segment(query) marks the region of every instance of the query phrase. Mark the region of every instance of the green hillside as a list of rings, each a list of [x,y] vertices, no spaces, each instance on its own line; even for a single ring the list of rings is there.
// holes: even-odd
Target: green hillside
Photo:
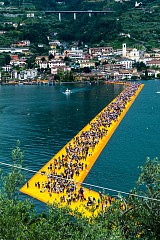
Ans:
[[[9,45],[12,40],[21,40],[25,38],[29,39],[35,44],[40,42],[47,44],[47,35],[50,39],[54,38],[54,33],[56,32],[56,38],[68,42],[79,41],[79,45],[83,44],[87,44],[91,46],[108,44],[114,47],[119,47],[125,41],[130,47],[135,45],[140,47],[144,45],[149,48],[160,46],[160,27],[159,23],[160,11],[160,4],[159,0],[145,0],[142,2],[142,6],[135,8],[135,0],[116,2],[113,0],[47,0],[30,0],[26,1],[12,0],[10,1],[6,0],[4,5],[1,9],[1,30],[7,30],[6,36],[0,36],[0,44]],[[58,21],[58,14],[45,15],[45,11],[50,10],[101,10],[99,11],[108,10],[114,11],[112,13],[92,15],[90,18],[87,14],[77,14],[77,19],[73,21],[73,15],[69,14],[62,14],[62,21]],[[4,17],[4,11],[13,12],[14,8],[14,12],[21,13],[16,19],[11,19]],[[15,29],[9,25],[3,24],[6,20],[18,22],[18,27]],[[26,13],[34,11],[35,17],[33,18],[26,18]]]

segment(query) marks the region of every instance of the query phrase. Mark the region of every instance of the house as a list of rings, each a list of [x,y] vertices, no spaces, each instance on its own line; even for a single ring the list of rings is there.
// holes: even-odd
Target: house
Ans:
[[[49,50],[49,55],[51,55],[52,53],[53,56],[56,55],[56,49],[53,49]]]
[[[22,59],[18,59],[16,60],[12,59],[10,62],[10,65],[14,66],[25,67],[27,63],[26,64],[26,59],[20,58]]]
[[[79,59],[83,59],[84,58],[84,54],[83,50],[82,50],[78,48],[72,48],[69,50],[65,50],[64,55],[65,53],[65,56],[70,58],[71,59],[75,59],[75,60]]]
[[[114,70],[125,69],[126,68],[125,64],[105,64],[103,65],[102,66],[102,71]]]
[[[66,66],[66,63],[60,60],[52,59],[52,60],[48,62],[48,66],[49,68],[58,67],[62,67]]]
[[[85,62],[89,62],[91,60],[87,58],[83,58],[85,59],[78,59],[74,62],[81,64],[79,63]]]
[[[91,61],[84,61],[80,62],[80,68],[88,67],[91,68],[95,68],[95,62]]]
[[[59,1],[57,2],[56,0],[56,4],[61,5],[65,5],[65,1]]]
[[[95,48],[89,48],[89,54],[93,57],[99,57],[103,55],[107,55],[105,56],[112,54],[113,52],[113,48],[111,47],[99,47]]]
[[[58,73],[58,71],[65,72],[63,73],[68,72],[72,71],[71,70],[71,68],[67,66],[62,66],[64,67],[52,67],[51,70],[51,74],[54,75]]]
[[[139,4],[136,0],[135,4],[135,8],[141,7],[142,6],[142,2],[139,2]]]
[[[11,56],[10,65],[18,66],[23,67],[21,66],[25,67],[26,63],[26,59],[27,58],[23,57],[19,59],[18,55],[16,54],[12,55],[9,56]]]
[[[148,69],[147,73],[148,71],[148,76],[153,77],[155,77],[156,73],[156,70],[152,69]]]
[[[151,56],[155,59],[160,60],[160,52],[156,53],[155,53]]]
[[[131,37],[129,33],[126,33],[128,34],[121,32],[123,33],[118,34],[121,36],[130,38]]]
[[[58,40],[53,40],[55,41],[51,41],[50,40],[49,45],[51,49],[55,49],[56,47],[61,45],[60,41]]]
[[[11,73],[11,78],[14,79],[18,79],[18,74],[17,70],[13,70]]]
[[[160,53],[160,49],[158,48],[153,48],[153,52],[158,53]]]
[[[44,61],[48,62],[46,61],[48,61],[48,56],[37,56],[35,60],[35,63],[38,64]]]
[[[10,72],[12,68],[12,66],[10,65],[6,65],[2,67],[3,71],[8,72]]]
[[[154,51],[151,53],[145,53],[144,56],[146,59],[148,56],[148,61],[151,60],[160,60],[160,52],[154,52]]]
[[[25,47],[24,49],[24,47],[20,48],[11,48],[13,47],[9,48],[6,48],[0,47],[0,53],[4,52],[9,53],[15,54],[16,53],[21,53],[28,54],[29,52],[29,48]]]
[[[122,69],[118,70],[111,70],[107,71],[107,78],[111,78],[118,81],[119,80],[129,79],[130,80],[132,76],[132,70],[125,69]]]
[[[132,70],[124,69],[120,69],[119,72],[120,77],[122,80],[125,79],[131,79],[132,75]]]
[[[88,82],[91,78],[97,80],[95,79],[100,79],[104,78],[104,75],[101,73],[95,73],[97,74],[90,72],[92,73],[82,73],[79,75],[76,74],[75,77],[78,81],[87,80]]]
[[[44,45],[40,43],[38,45],[39,49],[40,48],[44,47]]]
[[[1,30],[0,33],[1,35],[6,33],[6,31]]]
[[[19,58],[17,54],[12,54],[11,56],[10,54],[11,60],[18,60],[18,58]]]
[[[34,18],[35,17],[34,13],[27,13],[27,18]]]
[[[19,80],[23,81],[24,80],[33,80],[36,76],[37,78],[38,71],[37,73],[37,69],[27,69],[19,72],[21,73],[18,75]]]
[[[125,66],[125,69],[132,69],[132,66],[134,62],[133,60],[127,58],[123,58],[118,61],[120,65],[121,64]]]
[[[58,73],[58,67],[52,67],[51,70],[51,74],[54,75]]]
[[[113,53],[113,54],[117,56],[121,56],[122,54],[122,49],[115,49]]]
[[[44,69],[48,68],[48,62],[46,61],[42,61],[38,63],[40,69]]]
[[[155,60],[157,59],[149,61],[146,62],[146,66],[153,67],[160,67],[160,60]]]

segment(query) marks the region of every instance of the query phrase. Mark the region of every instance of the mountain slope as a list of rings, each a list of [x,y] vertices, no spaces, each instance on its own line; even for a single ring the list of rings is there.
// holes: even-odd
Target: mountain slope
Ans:
[[[101,10],[112,10],[112,13],[92,15],[90,18],[87,14],[77,14],[77,20],[73,20],[73,15],[62,14],[62,21],[60,22],[57,15],[49,15],[47,16],[43,14],[41,19],[36,18],[34,21],[28,19],[24,20],[26,25],[21,27],[19,25],[18,29],[22,34],[17,35],[17,39],[27,37],[32,40],[33,43],[39,42],[46,43],[47,41],[43,33],[47,34],[51,39],[56,31],[57,35],[55,36],[61,40],[70,41],[77,41],[92,45],[100,45],[109,44],[113,46],[121,46],[121,43],[125,41],[129,45],[143,45],[150,47],[160,46],[160,27],[159,23],[160,13],[160,4],[159,0],[146,0],[142,1],[142,6],[135,8],[135,1],[131,0],[129,1],[123,0],[120,2],[116,2],[113,0],[91,0],[41,0],[30,0],[30,5],[28,5],[28,1],[24,0],[20,2],[19,0],[10,0],[12,1],[5,0],[6,6],[16,6],[20,9],[22,9],[24,13],[32,10],[37,11],[37,17],[44,11],[51,10]],[[27,29],[32,29],[33,33],[36,29],[43,37],[39,36],[38,38],[33,38],[34,34]],[[42,30],[45,26],[45,32]],[[18,22],[22,22],[20,18]]]

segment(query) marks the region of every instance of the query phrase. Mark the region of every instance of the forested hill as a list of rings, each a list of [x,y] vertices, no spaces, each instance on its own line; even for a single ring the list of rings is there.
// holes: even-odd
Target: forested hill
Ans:
[[[38,17],[33,19],[23,19],[23,26],[20,26],[22,19],[18,18],[18,26],[17,31],[14,32],[17,40],[22,40],[24,38],[31,40],[34,44],[39,43],[43,43],[47,44],[47,35],[51,40],[54,36],[55,31],[57,39],[69,42],[77,41],[81,44],[88,44],[92,46],[96,45],[103,46],[107,44],[115,47],[119,47],[125,41],[130,47],[135,45],[140,47],[143,45],[148,48],[160,46],[160,27],[159,23],[160,13],[160,0],[143,0],[141,5],[139,7],[135,7],[135,0],[119,0],[119,2],[112,0],[36,0],[5,0],[5,7],[8,8],[14,7],[21,11],[24,14],[29,11],[34,11]],[[92,15],[90,18],[87,14],[77,14],[77,19],[73,21],[73,15],[62,14],[62,21],[58,21],[58,15],[45,15],[44,12],[48,10],[109,10],[113,11],[112,13]],[[7,39],[8,44],[14,39],[12,31]],[[4,39],[0,38],[0,44],[6,45]],[[6,30],[4,26],[0,26],[2,30]],[[40,18],[40,13],[43,16]]]
[[[21,0],[23,1],[17,0],[4,0],[5,4],[8,5],[10,4],[14,6],[18,6],[19,7],[23,5],[26,7],[30,5],[31,7],[31,5],[35,6],[36,10],[57,10],[61,9],[68,10],[76,10],[74,9],[81,10],[91,10],[89,9],[96,10],[104,10],[110,8],[112,8],[112,10],[116,10],[118,12],[129,9],[134,8],[136,1],[136,0],[44,0]],[[139,3],[141,2],[143,7],[151,7],[156,5],[160,5],[159,0],[143,0],[141,1],[137,1]]]

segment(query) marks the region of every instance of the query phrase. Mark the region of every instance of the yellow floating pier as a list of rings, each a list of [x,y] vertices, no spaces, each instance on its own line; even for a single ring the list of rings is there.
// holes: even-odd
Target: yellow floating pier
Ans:
[[[43,167],[20,189],[20,191],[33,197],[45,203],[51,204],[55,202],[60,204],[60,206],[68,206],[73,210],[77,210],[87,217],[95,216],[106,207],[110,205],[111,201],[115,201],[112,198],[83,187],[81,185],[98,157],[116,129],[138,95],[143,87],[143,84],[126,84],[126,88],[88,124],[69,142]]]

